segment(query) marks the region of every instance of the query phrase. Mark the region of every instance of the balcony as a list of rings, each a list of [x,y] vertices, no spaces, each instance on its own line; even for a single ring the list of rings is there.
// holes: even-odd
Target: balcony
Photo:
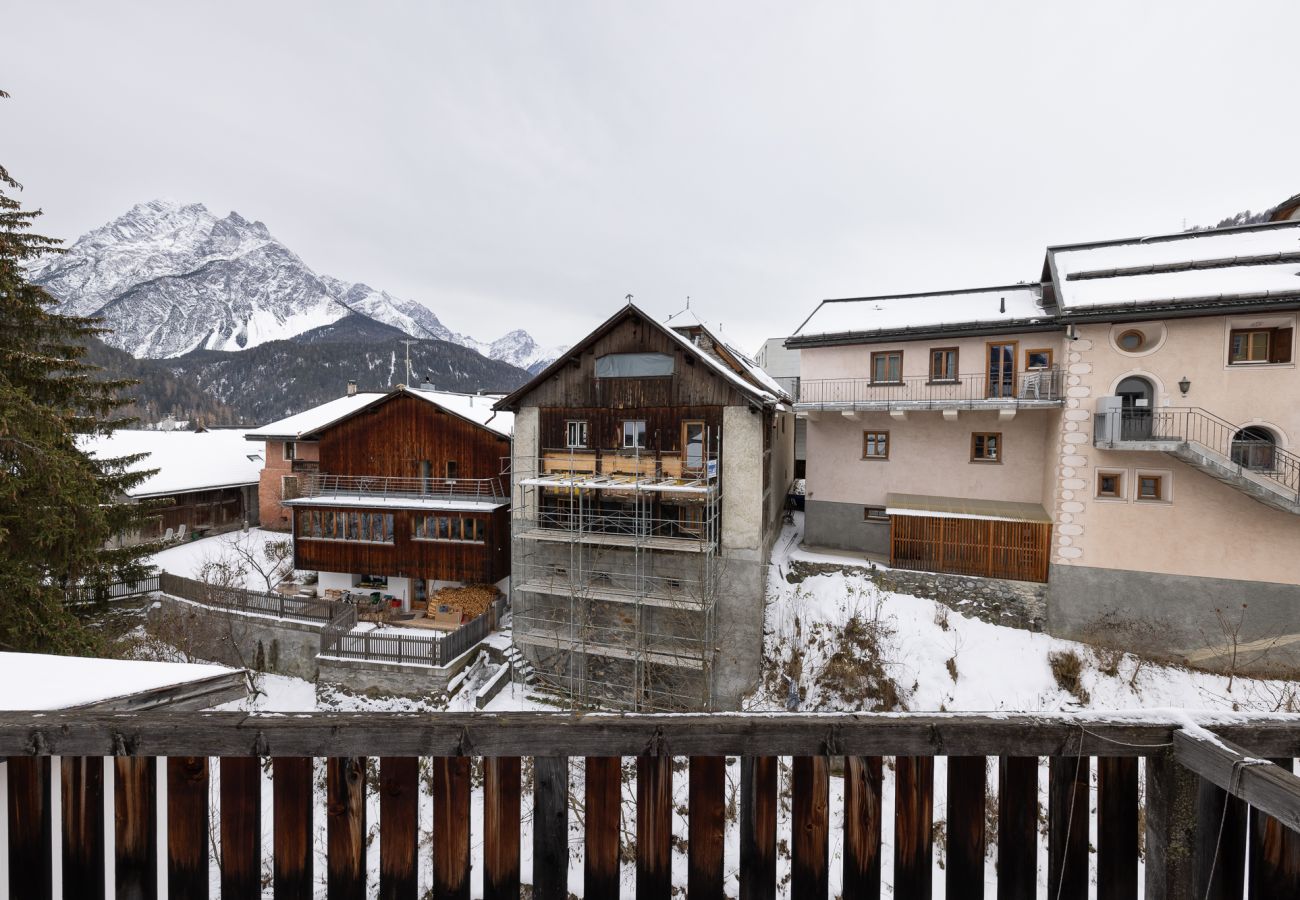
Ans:
[[[800,412],[834,411],[855,412],[860,411],[1052,408],[1063,405],[1064,377],[1059,367],[1032,370],[1003,378],[990,378],[985,373],[961,375],[952,380],[936,381],[926,376],[909,376],[895,382],[877,382],[863,378],[835,379],[802,379],[797,384],[796,410]]]
[[[316,473],[300,475],[298,479],[298,497],[306,499],[335,498],[378,500],[427,500],[472,501],[503,503],[508,500],[507,488],[499,478],[421,478],[374,476],[353,476]]]

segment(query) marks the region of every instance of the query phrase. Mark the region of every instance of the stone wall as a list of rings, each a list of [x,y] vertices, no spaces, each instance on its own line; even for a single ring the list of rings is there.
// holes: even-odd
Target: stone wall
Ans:
[[[147,621],[150,632],[190,656],[245,668],[293,676],[311,681],[316,679],[321,626],[309,623],[240,614],[201,605],[160,593],[148,614]]]

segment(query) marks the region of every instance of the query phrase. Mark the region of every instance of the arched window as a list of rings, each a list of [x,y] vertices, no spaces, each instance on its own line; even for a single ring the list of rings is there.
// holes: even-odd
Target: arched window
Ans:
[[[1231,449],[1231,458],[1234,463],[1251,469],[1269,469],[1273,467],[1276,439],[1272,432],[1265,428],[1255,426],[1244,428],[1236,432],[1233,438]]]

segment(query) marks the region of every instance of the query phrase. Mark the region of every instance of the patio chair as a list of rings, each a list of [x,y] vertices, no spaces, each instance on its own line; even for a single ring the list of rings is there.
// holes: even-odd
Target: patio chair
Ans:
[[[186,536],[186,524],[182,523],[178,528],[175,540],[179,543],[184,541]]]
[[[173,541],[174,533],[174,529],[168,526],[161,540],[165,543],[169,543]]]

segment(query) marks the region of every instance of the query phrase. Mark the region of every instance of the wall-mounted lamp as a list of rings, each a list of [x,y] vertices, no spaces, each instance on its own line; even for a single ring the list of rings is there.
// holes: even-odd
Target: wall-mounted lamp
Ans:
[[[1188,394],[1191,384],[1190,380],[1185,376],[1178,382],[1178,386],[1183,396]]]

